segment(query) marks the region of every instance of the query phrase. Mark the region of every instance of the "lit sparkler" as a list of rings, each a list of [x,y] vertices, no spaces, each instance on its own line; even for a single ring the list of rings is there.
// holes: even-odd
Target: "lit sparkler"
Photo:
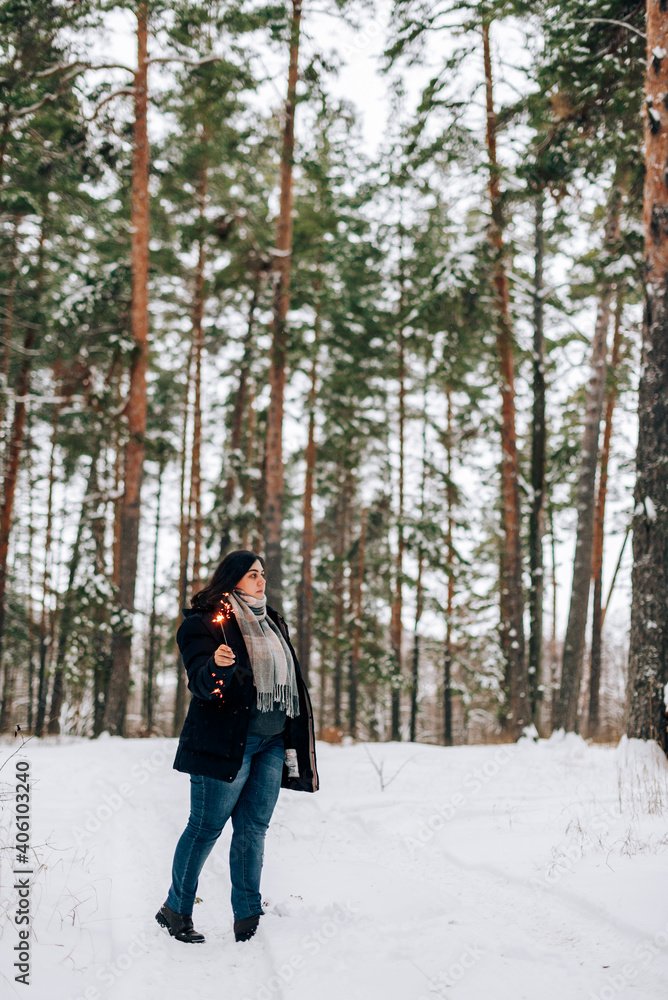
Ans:
[[[226,593],[221,596],[221,608],[212,620],[214,624],[220,624],[225,644],[228,645],[224,627],[224,622],[228,621],[234,612],[232,605],[224,599],[230,596]]]
[[[221,598],[221,606],[215,617],[211,620],[215,624],[220,624],[224,642],[227,646],[228,644],[224,627],[224,622],[228,621],[234,612],[232,605],[224,599],[229,597],[229,593],[224,593]],[[220,687],[213,688],[213,693],[222,698],[222,691]],[[224,682],[219,681],[222,688]]]

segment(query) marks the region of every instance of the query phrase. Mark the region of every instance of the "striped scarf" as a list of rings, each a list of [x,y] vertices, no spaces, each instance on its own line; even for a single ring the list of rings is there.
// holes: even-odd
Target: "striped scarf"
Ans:
[[[257,709],[264,712],[274,710],[274,702],[291,717],[299,716],[299,695],[294,664],[291,652],[279,628],[266,613],[266,594],[259,598],[254,598],[238,589],[228,594],[250,658],[257,694]]]

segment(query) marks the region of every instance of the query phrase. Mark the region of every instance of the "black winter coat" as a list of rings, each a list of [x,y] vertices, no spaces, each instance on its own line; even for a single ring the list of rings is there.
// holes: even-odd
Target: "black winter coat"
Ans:
[[[179,771],[231,781],[236,777],[243,759],[252,703],[257,697],[250,660],[240,628],[234,616],[225,622],[226,644],[231,647],[236,657],[235,662],[226,668],[215,665],[214,653],[220,644],[225,642],[220,625],[212,623],[215,611],[204,612],[193,609],[183,609],[184,619],[177,632],[177,641],[188,677],[188,688],[193,695],[180,737],[173,767]],[[287,716],[283,735],[286,748],[296,748],[300,778],[290,778],[284,763],[281,787],[313,792],[319,789],[319,778],[316,767],[314,722],[310,699],[283,616],[268,606],[267,613],[281,630],[293,656],[299,693],[300,713],[294,718]]]

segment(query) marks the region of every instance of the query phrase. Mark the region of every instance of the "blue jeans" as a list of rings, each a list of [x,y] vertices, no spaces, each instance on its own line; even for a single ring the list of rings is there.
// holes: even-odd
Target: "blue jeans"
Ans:
[[[230,848],[231,904],[236,921],[262,912],[260,886],[265,836],[281,787],[284,752],[283,734],[265,737],[248,735],[240,771],[232,782],[191,774],[191,810],[188,823],[176,846],[172,870],[172,882],[165,903],[179,914],[192,914],[199,876],[204,864],[227,821],[231,816],[233,831]]]

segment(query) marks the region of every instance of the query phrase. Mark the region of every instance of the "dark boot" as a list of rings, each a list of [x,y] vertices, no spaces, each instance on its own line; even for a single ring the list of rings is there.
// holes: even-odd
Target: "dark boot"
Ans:
[[[241,941],[245,941],[251,938],[256,932],[262,912],[234,922],[234,928],[235,938],[237,942]]]
[[[157,913],[155,918],[159,925],[167,929],[170,935],[181,941],[188,943],[202,943],[206,940],[202,934],[194,930],[193,923],[191,915],[179,914],[174,911],[165,903]]]

